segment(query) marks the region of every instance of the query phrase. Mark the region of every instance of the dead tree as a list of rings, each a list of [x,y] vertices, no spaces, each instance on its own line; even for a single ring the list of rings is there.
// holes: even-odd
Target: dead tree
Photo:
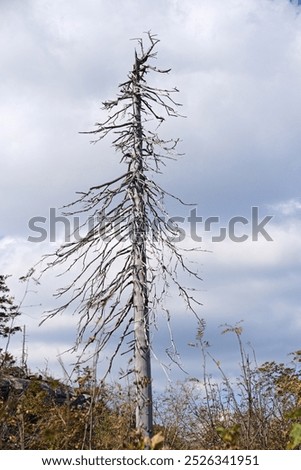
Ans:
[[[176,157],[175,149],[178,140],[165,140],[158,138],[157,127],[169,116],[178,116],[173,95],[178,92],[177,88],[170,90],[155,88],[146,83],[146,75],[151,72],[166,74],[170,70],[160,70],[148,62],[156,56],[154,49],[159,40],[148,32],[149,46],[145,48],[142,40],[138,39],[139,50],[135,52],[135,61],[126,81],[119,86],[120,91],[115,100],[103,102],[103,108],[107,113],[106,121],[95,124],[95,130],[83,133],[95,135],[94,144],[109,134],[113,135],[113,146],[121,155],[121,162],[125,164],[126,171],[114,180],[90,188],[87,192],[79,193],[78,199],[65,207],[66,215],[86,216],[80,228],[88,227],[84,236],[79,237],[74,234],[75,239],[62,245],[53,255],[46,255],[47,265],[42,271],[62,265],[67,265],[66,271],[76,270],[74,281],[56,293],[57,297],[68,298],[59,307],[48,313],[47,318],[72,308],[80,317],[75,348],[81,346],[86,350],[91,343],[98,344],[94,353],[102,352],[113,337],[118,339],[110,358],[107,371],[111,370],[114,359],[118,354],[132,353],[128,373],[134,373],[136,390],[136,428],[148,439],[153,433],[151,358],[152,346],[150,336],[150,327],[155,321],[158,306],[169,315],[169,311],[164,306],[164,298],[169,287],[173,283],[189,309],[195,312],[196,301],[190,291],[182,286],[177,276],[179,269],[198,278],[198,274],[187,266],[184,253],[174,244],[179,236],[179,229],[169,218],[164,205],[165,197],[170,195],[155,182],[151,176],[159,172],[167,159]]]

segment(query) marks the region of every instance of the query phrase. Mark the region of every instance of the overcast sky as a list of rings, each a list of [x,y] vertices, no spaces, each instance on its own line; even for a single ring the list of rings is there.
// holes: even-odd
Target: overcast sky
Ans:
[[[130,40],[150,30],[160,38],[156,65],[173,69],[168,76],[161,76],[162,87],[179,87],[184,119],[170,119],[162,128],[164,135],[181,138],[180,150],[186,155],[176,162],[171,162],[159,180],[161,185],[186,201],[197,203],[197,217],[219,217],[220,221],[204,234],[204,223],[197,223],[197,236],[203,238],[203,242],[191,240],[187,221],[185,243],[211,251],[194,257],[204,280],[197,286],[202,305],[197,313],[207,322],[207,338],[212,346],[212,354],[234,370],[238,357],[234,339],[220,335],[220,324],[243,321],[245,341],[250,341],[256,352],[258,363],[267,360],[289,361],[288,353],[300,349],[301,317],[300,293],[301,275],[301,18],[298,7],[285,0],[138,0],[0,0],[1,81],[0,86],[1,190],[0,273],[12,275],[8,284],[19,303],[24,293],[24,285],[17,281],[41,256],[55,247],[48,239],[40,243],[30,242],[29,220],[37,216],[49,218],[49,208],[58,208],[74,199],[76,191],[84,190],[122,172],[109,139],[94,146],[89,144],[89,137],[78,132],[93,129],[94,122],[102,120],[101,102],[116,96],[118,84],[125,80],[132,65],[135,43]],[[27,326],[29,364],[34,371],[48,363],[51,371],[58,371],[57,355],[73,344],[75,319],[66,314],[38,327],[43,311],[52,305],[51,295],[58,281],[48,278],[25,298],[21,322]],[[195,340],[196,324],[174,298],[173,328],[184,369],[196,376],[201,374],[200,356],[186,344]],[[169,344],[165,326],[155,339],[159,357],[164,361],[165,340]],[[234,239],[228,232],[234,217],[243,217],[244,222],[235,224]],[[172,215],[190,216],[183,208],[171,205]],[[274,216],[264,224],[268,237],[255,228],[267,216]],[[212,241],[222,227],[226,228],[226,238],[221,242]],[[13,343],[16,353],[20,355],[21,339],[16,337]],[[158,380],[165,380],[155,360],[154,370]],[[245,242],[234,241],[244,234],[249,235]],[[171,377],[186,378],[175,370]],[[252,207],[259,207],[257,217],[254,211],[251,224]],[[63,358],[68,365],[70,355]]]

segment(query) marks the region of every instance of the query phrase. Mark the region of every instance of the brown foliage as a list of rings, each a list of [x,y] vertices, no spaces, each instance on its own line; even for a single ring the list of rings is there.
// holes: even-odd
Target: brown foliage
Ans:
[[[144,449],[146,443],[150,448],[187,449],[299,449],[301,442],[301,385],[300,352],[295,352],[289,365],[272,361],[259,366],[252,364],[241,341],[241,330],[229,329],[237,337],[240,354],[240,372],[236,378],[230,380],[219,362],[212,358],[222,377],[213,379],[207,372],[205,366],[202,380],[196,378],[174,385],[157,397],[154,404],[155,414],[155,436],[148,444],[135,430],[135,416],[134,392],[130,386],[125,390],[118,384],[112,385],[96,384],[92,374],[87,373],[88,367],[83,370],[72,390],[73,397],[59,404],[41,383],[47,381],[47,387],[71,389],[59,381],[39,376],[31,376],[30,384],[25,391],[11,390],[9,396],[0,400],[0,449],[57,449],[61,450],[84,449]],[[210,356],[207,349],[208,345],[199,335],[198,340],[204,364]],[[5,368],[5,374],[22,376],[22,370],[13,365]],[[89,397],[84,403],[75,405],[77,395]]]

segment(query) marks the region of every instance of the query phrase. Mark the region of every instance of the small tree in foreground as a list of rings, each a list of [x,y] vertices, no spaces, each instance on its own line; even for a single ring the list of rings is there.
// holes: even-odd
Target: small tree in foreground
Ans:
[[[64,244],[52,255],[52,259],[43,271],[67,263],[67,272],[73,269],[76,273],[74,280],[55,294],[59,297],[68,297],[59,307],[48,313],[47,319],[72,307],[80,316],[76,345],[86,350],[92,342],[96,345],[94,355],[104,350],[110,341],[118,339],[111,354],[108,369],[108,373],[118,353],[131,353],[128,372],[135,375],[136,399],[136,428],[146,439],[152,436],[152,424],[151,351],[150,326],[154,324],[158,308],[166,313],[169,321],[169,312],[163,301],[171,284],[175,285],[188,308],[195,313],[194,307],[197,303],[189,289],[183,287],[178,277],[181,270],[199,279],[198,274],[186,265],[183,252],[175,244],[179,236],[179,229],[169,218],[164,205],[165,197],[170,195],[152,179],[152,174],[159,173],[166,159],[174,158],[177,140],[162,140],[155,131],[167,116],[178,116],[173,96],[178,90],[168,90],[151,87],[146,81],[147,74],[151,72],[166,74],[170,70],[161,70],[148,63],[157,56],[153,49],[160,40],[148,33],[149,46],[145,48],[142,40],[138,38],[139,52],[135,51],[135,61],[126,81],[120,85],[117,98],[103,103],[107,116],[104,121],[96,124],[96,129],[85,133],[95,134],[95,143],[111,133],[115,150],[121,154],[121,161],[125,166],[125,172],[111,181],[90,188],[87,192],[81,193],[78,199],[67,206],[69,215],[87,215],[81,228],[88,227],[85,236]]]
[[[5,347],[1,347],[1,342],[0,345],[0,366],[2,366],[8,361],[12,359],[8,352],[8,348],[10,340],[11,335],[15,334],[17,331],[21,331],[21,327],[14,324],[16,317],[20,315],[19,307],[14,304],[14,298],[10,295],[10,291],[6,283],[8,276],[0,275],[0,339],[5,337],[6,343]]]

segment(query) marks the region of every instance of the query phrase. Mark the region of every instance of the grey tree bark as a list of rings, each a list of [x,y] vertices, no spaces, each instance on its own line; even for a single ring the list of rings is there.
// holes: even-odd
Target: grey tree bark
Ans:
[[[134,359],[135,383],[137,392],[136,397],[137,401],[136,408],[136,428],[142,431],[149,439],[153,433],[152,397],[151,359],[150,355],[149,314],[147,279],[147,264],[146,247],[147,225],[147,216],[145,206],[145,178],[143,166],[143,136],[141,114],[142,107],[140,81],[143,74],[143,61],[135,53],[135,63],[133,69],[133,86],[134,152],[133,159],[130,166],[133,176],[133,181],[131,191],[131,196],[133,200],[133,223],[132,236],[133,258],[133,297],[134,319]]]

